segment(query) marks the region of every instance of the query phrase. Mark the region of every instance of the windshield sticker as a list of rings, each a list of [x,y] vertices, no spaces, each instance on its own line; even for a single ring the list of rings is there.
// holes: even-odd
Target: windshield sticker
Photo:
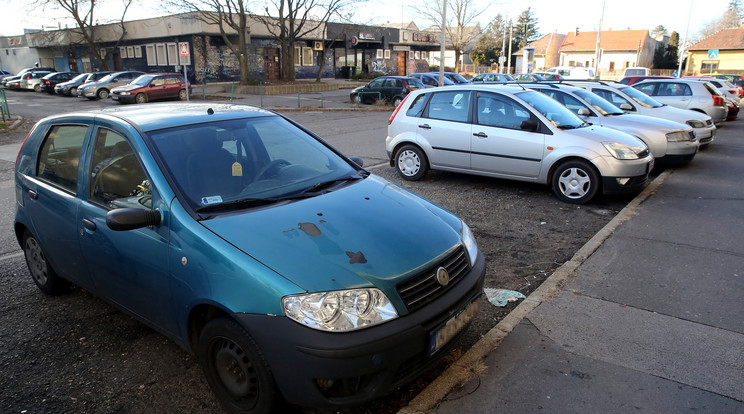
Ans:
[[[213,196],[209,197],[202,197],[201,201],[203,205],[208,205],[218,203],[222,203],[223,200],[222,200],[221,196]]]

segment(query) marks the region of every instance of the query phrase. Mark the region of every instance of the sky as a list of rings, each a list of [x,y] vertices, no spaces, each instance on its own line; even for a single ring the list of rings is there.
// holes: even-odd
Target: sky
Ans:
[[[677,31],[683,41],[690,16],[689,39],[694,40],[705,23],[722,16],[730,0],[611,0],[606,2],[601,30],[652,29],[661,24],[670,32]],[[478,10],[485,9],[476,20],[483,28],[499,13],[515,20],[521,12],[531,7],[538,22],[538,29],[542,35],[556,31],[563,34],[573,31],[578,27],[580,31],[596,31],[602,16],[603,1],[594,0],[498,0],[490,3],[486,0],[473,0]],[[61,27],[74,24],[69,20],[54,18],[56,13],[48,8],[42,12],[38,6],[30,8],[28,0],[4,0],[3,15],[0,21],[0,35],[8,36],[22,34],[24,28]],[[367,0],[356,6],[355,19],[357,23],[376,24],[409,22],[414,21],[421,29],[429,26],[404,5],[432,0]],[[132,6],[127,14],[127,20],[141,19],[164,13],[147,5],[158,2],[141,1]],[[117,0],[111,0],[98,13],[102,21],[118,19],[120,12]]]

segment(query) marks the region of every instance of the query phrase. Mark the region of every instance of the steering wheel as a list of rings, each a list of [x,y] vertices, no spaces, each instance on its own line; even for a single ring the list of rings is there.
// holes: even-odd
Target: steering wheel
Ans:
[[[291,164],[290,162],[284,159],[279,159],[272,161],[266,165],[256,174],[256,179],[253,181],[259,181],[270,177],[278,173],[282,166],[287,166]]]

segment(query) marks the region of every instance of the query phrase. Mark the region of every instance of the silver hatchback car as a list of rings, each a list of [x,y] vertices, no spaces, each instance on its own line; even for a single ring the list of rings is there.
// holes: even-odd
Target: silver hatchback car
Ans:
[[[709,82],[684,79],[648,79],[632,85],[638,90],[652,97],[661,103],[683,109],[688,109],[703,112],[710,116],[716,124],[722,123],[726,119],[728,112],[725,98],[718,89]]]
[[[386,143],[390,163],[405,180],[420,180],[429,169],[435,169],[539,183],[551,185],[556,196],[563,201],[576,204],[586,203],[602,190],[605,195],[639,191],[646,183],[654,161],[647,146],[637,138],[616,130],[588,124],[561,104],[539,92],[517,86],[473,85],[419,90],[411,93],[391,116]]]

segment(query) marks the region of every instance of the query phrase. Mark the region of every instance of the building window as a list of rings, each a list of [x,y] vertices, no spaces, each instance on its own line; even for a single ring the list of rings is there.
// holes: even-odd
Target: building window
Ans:
[[[178,52],[177,44],[173,43],[168,43],[166,46],[167,50],[167,54],[168,62],[169,65],[179,65],[178,56],[179,50]]]
[[[119,47],[120,57],[121,58],[128,58],[127,51],[126,47]]]
[[[376,52],[376,58],[378,59],[382,59],[383,57],[383,53],[384,53],[382,49],[377,49]]]
[[[302,57],[301,52],[301,48],[299,47],[295,47],[294,50],[294,65],[301,65],[301,59]]]
[[[384,58],[386,59],[390,59],[391,57],[391,51],[388,49],[384,51]]]
[[[428,52],[424,51],[422,51],[421,54],[421,59],[428,59]]]
[[[701,65],[701,73],[712,73],[717,71],[718,69],[719,61],[703,61]]]
[[[141,46],[135,46],[133,47],[134,51],[134,54],[136,58],[142,58],[142,51]]]
[[[127,46],[126,51],[127,49],[127,57],[129,58],[133,58],[135,57],[134,48],[133,46]]]
[[[191,61],[190,54],[188,55],[180,55],[180,50],[183,48],[189,49],[189,43],[187,42],[183,42],[178,44],[179,50],[179,61],[181,65],[191,65]]]
[[[403,39],[404,41],[409,39],[409,32],[405,31],[403,33]]]
[[[312,48],[308,47],[303,47],[302,50],[302,65],[305,66],[312,66],[313,64],[313,52]]]
[[[156,51],[156,58],[157,64],[158,66],[162,66],[167,65],[167,56],[166,45],[164,44],[157,44],[155,45]]]
[[[420,59],[420,51],[416,51],[414,52],[415,56],[415,59]]]
[[[150,66],[155,66],[157,65],[157,61],[155,53],[155,45],[150,44],[152,45],[146,45],[145,47],[146,51],[146,55],[147,65]]]

